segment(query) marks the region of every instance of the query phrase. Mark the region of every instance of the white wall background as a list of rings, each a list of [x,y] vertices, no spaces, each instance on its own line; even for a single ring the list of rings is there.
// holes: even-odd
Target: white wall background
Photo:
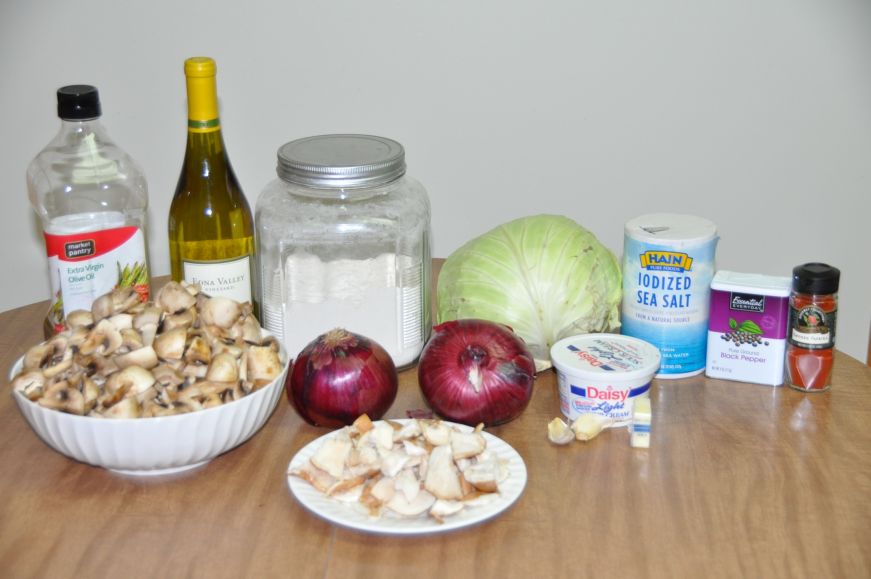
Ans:
[[[55,90],[66,83],[92,83],[100,88],[106,125],[113,137],[144,167],[150,185],[150,258],[154,275],[168,274],[166,217],[183,156],[186,110],[182,61],[192,55],[216,57],[225,137],[234,166],[252,204],[274,173],[276,147],[291,139],[328,132],[367,132],[396,138],[406,146],[409,172],[428,187],[432,203],[436,256],[444,257],[468,239],[512,218],[543,212],[564,213],[590,229],[619,256],[624,221],[650,211],[686,212],[711,218],[720,226],[719,268],[788,276],[793,265],[814,259],[842,268],[838,347],[864,361],[871,316],[871,280],[869,230],[871,183],[871,3],[866,0],[662,0],[658,1],[354,0],[223,0],[124,2],[113,0],[0,0],[0,148],[2,310],[49,298],[41,232],[27,201],[24,176],[27,163],[56,133]]]

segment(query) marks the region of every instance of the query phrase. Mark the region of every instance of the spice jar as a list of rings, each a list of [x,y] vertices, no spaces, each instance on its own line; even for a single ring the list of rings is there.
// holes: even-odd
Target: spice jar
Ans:
[[[423,185],[406,175],[405,152],[397,141],[372,135],[316,135],[290,142],[278,149],[277,179],[267,185],[258,199],[255,218],[258,253],[258,290],[264,327],[283,339],[285,347],[294,357],[314,338],[339,326],[377,341],[388,352],[399,369],[415,362],[431,332],[431,305],[430,204]]]
[[[822,391],[829,388],[833,363],[838,299],[837,295],[840,273],[838,269],[822,263],[808,263],[794,268],[789,306],[789,326],[786,362],[787,383],[794,388],[805,391]]]

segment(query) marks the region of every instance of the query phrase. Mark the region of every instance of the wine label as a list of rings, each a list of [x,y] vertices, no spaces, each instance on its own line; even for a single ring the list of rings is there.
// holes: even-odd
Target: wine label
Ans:
[[[46,248],[51,281],[52,299],[50,318],[55,325],[60,324],[69,312],[81,309],[90,310],[93,302],[96,298],[118,287],[132,286],[139,294],[142,301],[147,301],[149,297],[149,273],[147,268],[144,235],[140,228],[134,225],[100,230],[62,234],[45,233]]]
[[[230,298],[240,302],[251,302],[251,271],[250,256],[246,255],[239,258],[223,261],[215,261],[201,262],[182,260],[182,267],[184,280],[190,283],[199,284],[203,292],[211,296],[220,296]]]

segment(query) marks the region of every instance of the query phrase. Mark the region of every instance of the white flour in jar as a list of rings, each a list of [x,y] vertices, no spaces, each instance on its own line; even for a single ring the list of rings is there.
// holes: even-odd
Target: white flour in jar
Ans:
[[[421,263],[407,256],[385,253],[371,259],[342,259],[323,261],[313,254],[298,252],[287,256],[281,276],[282,316],[283,331],[268,326],[278,321],[266,311],[267,328],[284,336],[286,349],[295,356],[312,340],[331,329],[340,327],[374,340],[388,352],[398,368],[414,363],[422,348],[424,339]]]

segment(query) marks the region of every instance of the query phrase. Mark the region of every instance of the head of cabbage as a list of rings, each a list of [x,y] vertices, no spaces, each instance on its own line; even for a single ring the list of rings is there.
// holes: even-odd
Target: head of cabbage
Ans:
[[[440,271],[437,289],[437,323],[464,318],[479,318],[508,325],[524,339],[540,371],[550,367],[550,348],[556,341],[572,335],[616,330],[619,326],[619,305],[622,295],[622,282],[619,264],[614,254],[600,243],[593,234],[566,216],[539,215],[518,219],[504,224],[468,242],[449,256]]]

